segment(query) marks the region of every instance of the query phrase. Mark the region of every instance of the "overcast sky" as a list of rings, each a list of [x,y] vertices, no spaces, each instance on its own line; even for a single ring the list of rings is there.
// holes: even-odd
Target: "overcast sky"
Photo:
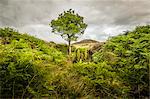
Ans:
[[[71,8],[75,10],[75,12],[84,17],[84,21],[88,24],[88,26],[84,34],[79,40],[86,39],[92,39],[101,41],[105,41],[110,36],[114,36],[124,32],[122,31],[130,30],[134,28],[135,26],[140,25],[150,24],[150,0],[0,0],[0,26],[10,26],[15,28],[21,32],[29,33],[30,34],[47,41],[54,41],[58,43],[61,43],[65,41],[58,35],[55,35],[51,33],[51,27],[49,27],[49,22],[50,24],[51,20],[57,18],[60,13]]]

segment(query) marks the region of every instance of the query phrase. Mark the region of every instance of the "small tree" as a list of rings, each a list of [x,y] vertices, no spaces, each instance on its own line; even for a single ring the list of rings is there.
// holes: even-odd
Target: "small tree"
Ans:
[[[70,9],[68,11],[64,11],[64,12],[60,14],[58,18],[54,20],[52,20],[50,25],[52,28],[52,32],[57,34],[62,35],[60,36],[68,42],[69,49],[68,47],[68,53],[70,56],[71,52],[71,41],[76,41],[79,36],[83,34],[84,34],[84,32],[87,26],[87,24],[83,22],[83,17],[82,17],[77,14],[75,14],[74,10]]]

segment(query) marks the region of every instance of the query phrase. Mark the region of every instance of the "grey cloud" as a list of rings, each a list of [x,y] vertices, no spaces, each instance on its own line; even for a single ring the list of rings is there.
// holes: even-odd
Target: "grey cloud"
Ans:
[[[47,41],[51,41],[52,40],[58,42],[66,42],[59,36],[55,35],[51,33],[51,29],[48,25],[50,21],[58,16],[58,14],[62,12],[71,8],[75,10],[78,13],[85,18],[85,22],[88,24],[88,28],[86,29],[85,33],[79,40],[87,38],[95,39],[100,41],[104,41],[105,40],[110,36],[114,36],[119,34],[123,32],[121,31],[129,30],[133,29],[136,25],[139,25],[150,24],[150,0],[0,0],[0,26],[12,26],[18,28],[20,31],[24,32],[28,32],[32,35],[36,35],[38,37]]]
[[[49,26],[41,24],[36,24],[38,25],[32,24],[34,25],[27,25],[23,27],[20,28],[20,30],[24,33],[30,33],[31,35],[41,39],[43,39],[47,41],[53,41],[57,43],[65,42],[61,37],[52,33],[49,33],[51,30]]]
[[[98,23],[103,22],[105,25],[105,23],[110,24],[122,25],[126,25],[134,23],[136,23],[136,21],[139,21],[144,18],[142,17],[147,17],[147,19],[150,18],[150,5],[149,7],[150,1],[148,0],[104,0],[106,1],[102,0],[99,0],[99,1],[91,3],[91,5],[96,5],[94,6],[95,10],[99,11],[100,13],[96,15],[96,13],[94,17],[97,17],[95,21],[95,23],[98,19],[100,22]],[[94,21],[92,20],[91,20],[92,22]]]
[[[7,5],[8,4],[8,0],[1,0],[0,4]]]
[[[16,26],[23,26],[27,24],[33,24],[33,23],[37,24],[41,23],[45,23],[45,18],[49,17],[52,11],[52,6],[49,5],[52,5],[52,2],[47,0],[48,1],[36,0],[5,0],[9,2],[6,4],[2,3],[0,7],[1,7],[0,11],[1,13],[0,18],[1,16],[2,24],[2,25],[6,25],[11,26],[11,25]]]

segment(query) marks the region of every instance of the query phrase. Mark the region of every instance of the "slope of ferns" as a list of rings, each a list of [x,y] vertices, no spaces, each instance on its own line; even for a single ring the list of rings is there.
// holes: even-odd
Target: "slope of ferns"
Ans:
[[[113,71],[115,71],[123,81],[123,83],[129,86],[129,89],[128,94],[132,96],[138,98],[143,95],[146,96],[148,96],[149,88],[148,89],[149,77],[150,56],[150,25],[146,25],[148,26],[140,26],[138,27],[133,31],[126,32],[125,34],[114,37],[108,41],[107,42],[101,50],[93,55],[93,59],[96,63],[105,61],[105,62],[113,68]]]
[[[127,32],[119,36],[113,37],[106,42],[99,51],[95,52],[91,57],[87,49],[77,49],[73,48],[72,59],[72,63],[68,62],[67,55],[67,46],[62,44],[49,43],[28,35],[26,34],[22,34],[10,28],[0,28],[0,98],[39,98],[43,97],[58,98],[70,98],[68,99],[81,98],[85,99],[92,98],[113,99],[132,98],[139,99],[144,98],[148,98],[149,88],[149,75],[150,53],[150,25],[145,26],[138,26],[135,30]]]

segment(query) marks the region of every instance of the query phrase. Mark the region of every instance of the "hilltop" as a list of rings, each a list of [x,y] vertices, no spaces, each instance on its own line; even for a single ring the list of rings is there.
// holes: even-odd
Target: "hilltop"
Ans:
[[[90,50],[88,51],[92,54],[95,53],[95,52],[100,50],[105,43],[106,42],[100,42],[95,40],[89,39],[85,39],[83,40],[82,40],[78,42],[72,44],[73,47],[78,48],[84,48],[88,50]]]
[[[100,46],[104,44],[104,42],[100,42],[95,40],[89,39],[86,39],[82,40],[78,42],[72,44],[72,46],[76,47],[77,48],[87,48],[87,49],[91,50]]]
[[[85,39],[78,42],[72,44],[76,44],[87,43],[98,43],[100,42],[95,40],[89,39]]]

